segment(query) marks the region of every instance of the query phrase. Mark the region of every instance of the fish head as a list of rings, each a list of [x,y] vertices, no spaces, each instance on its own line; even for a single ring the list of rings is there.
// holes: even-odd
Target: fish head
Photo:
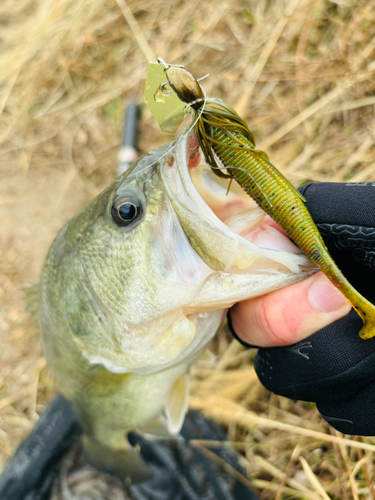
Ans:
[[[263,294],[299,280],[313,272],[310,263],[303,255],[261,247],[243,237],[244,229],[257,225],[264,215],[259,209],[226,224],[218,218],[201,197],[192,180],[188,169],[199,163],[200,156],[196,134],[187,129],[175,141],[144,156],[68,223],[58,235],[50,250],[44,268],[41,285],[40,310],[42,336],[47,356],[52,365],[60,364],[60,373],[64,371],[64,360],[73,349],[90,365],[101,365],[113,373],[151,374],[182,364],[189,365],[201,352],[217,330],[225,315],[225,309],[239,300]]]

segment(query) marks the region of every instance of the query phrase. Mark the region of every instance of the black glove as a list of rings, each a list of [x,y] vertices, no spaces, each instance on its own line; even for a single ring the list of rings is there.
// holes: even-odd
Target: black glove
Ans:
[[[286,347],[260,348],[255,361],[255,368],[260,380],[266,388],[278,394],[289,398],[315,402],[324,419],[338,430],[346,434],[375,435],[375,338],[363,341],[358,334],[363,322],[353,309],[347,316],[324,328],[308,338],[294,345]],[[304,186],[301,190],[307,200],[306,204],[326,243],[334,260],[352,285],[370,301],[375,303],[375,183],[355,183],[349,184],[323,183]]]

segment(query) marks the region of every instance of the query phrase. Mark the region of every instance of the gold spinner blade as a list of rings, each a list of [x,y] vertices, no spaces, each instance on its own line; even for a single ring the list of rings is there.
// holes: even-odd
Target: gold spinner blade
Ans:
[[[187,114],[184,110],[186,106],[178,97],[169,84],[165,74],[163,65],[159,63],[149,63],[146,83],[144,95],[144,101],[159,125],[162,131],[171,133],[175,133],[183,121]]]

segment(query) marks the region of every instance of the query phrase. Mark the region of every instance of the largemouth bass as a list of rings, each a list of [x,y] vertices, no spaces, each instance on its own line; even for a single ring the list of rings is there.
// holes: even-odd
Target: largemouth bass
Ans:
[[[43,269],[39,297],[39,313],[42,341],[46,358],[60,388],[69,400],[84,430],[84,443],[88,459],[93,465],[133,481],[144,479],[148,473],[138,453],[129,446],[127,435],[132,430],[158,436],[178,435],[188,406],[189,367],[203,352],[225,317],[226,309],[237,301],[263,294],[299,281],[316,271],[307,257],[301,254],[260,247],[242,236],[253,226],[261,224],[264,214],[259,208],[239,218],[232,217],[229,226],[220,221],[200,196],[191,179],[189,169],[199,164],[199,145],[195,133],[186,130],[172,143],[155,150],[144,156],[96,198],[63,228],[51,246]]]

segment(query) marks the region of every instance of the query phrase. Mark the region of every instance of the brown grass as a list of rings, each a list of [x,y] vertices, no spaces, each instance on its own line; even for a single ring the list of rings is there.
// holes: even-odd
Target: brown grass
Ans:
[[[21,287],[30,281],[37,281],[45,254],[57,230],[94,195],[115,178],[124,107],[128,98],[141,100],[148,60],[159,54],[168,62],[184,64],[197,75],[212,74],[204,85],[208,94],[224,98],[247,120],[261,147],[267,150],[272,160],[297,185],[309,180],[356,181],[375,180],[374,116],[375,96],[375,5],[373,0],[223,0],[160,2],[139,0],[1,0],[0,5],[0,232],[0,468],[30,429],[47,402],[53,397],[54,389],[42,354],[37,333],[24,309]],[[245,353],[235,343],[228,348],[228,336],[222,332],[217,342],[218,362],[211,367],[194,368],[192,405],[227,425],[230,440],[243,451],[242,463],[249,469],[262,499],[374,499],[374,450],[370,439],[344,439],[323,422],[313,405],[294,402],[269,394],[257,381],[251,364],[252,352]],[[160,132],[148,112],[143,113],[139,148],[144,152],[171,139]],[[213,443],[196,443],[209,453]]]

